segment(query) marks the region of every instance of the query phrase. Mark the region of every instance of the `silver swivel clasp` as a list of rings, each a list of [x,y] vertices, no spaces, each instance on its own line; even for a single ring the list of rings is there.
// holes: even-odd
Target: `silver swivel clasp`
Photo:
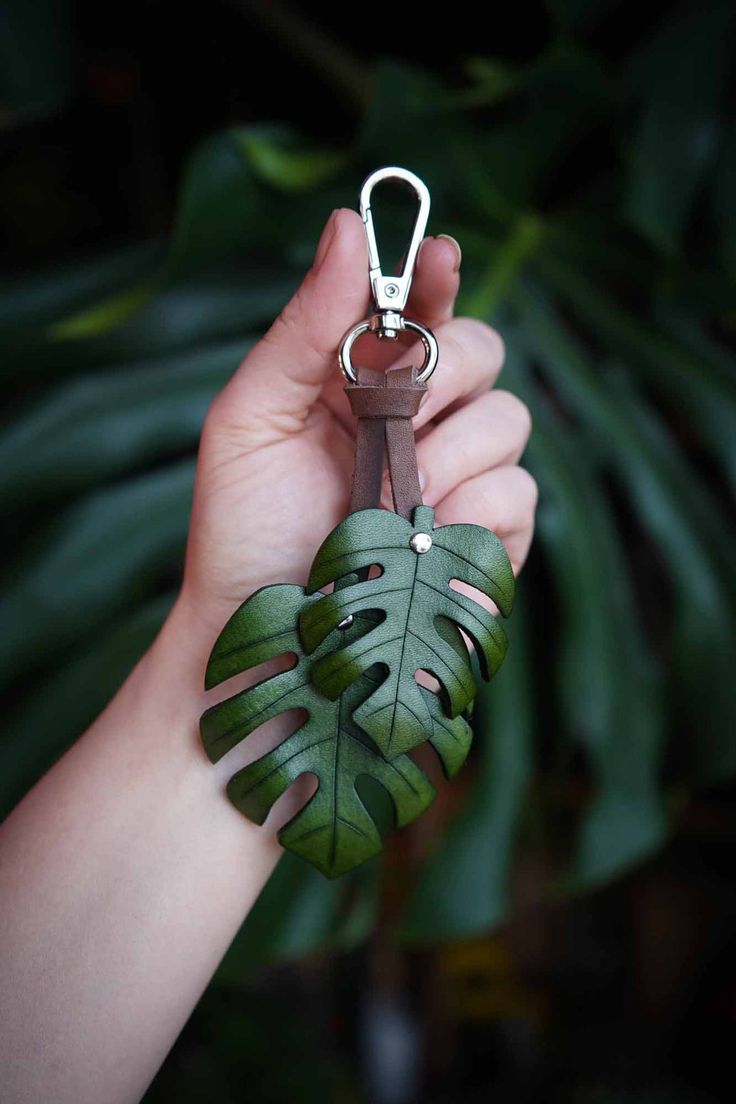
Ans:
[[[344,376],[350,382],[355,383],[357,378],[351,360],[352,345],[361,334],[370,331],[382,340],[397,340],[400,330],[408,329],[418,334],[424,346],[425,359],[416,380],[421,383],[429,379],[436,365],[438,357],[437,341],[431,331],[418,322],[404,318],[403,312],[407,303],[418,251],[425,232],[430,206],[429,191],[421,179],[408,170],[394,166],[377,169],[366,178],[360,191],[360,210],[366,232],[368,247],[369,273],[374,312],[370,318],[351,327],[343,337],[338,350],[338,360]],[[382,273],[371,208],[371,193],[377,184],[389,180],[404,182],[413,190],[419,202],[410,240],[399,275],[386,275]]]

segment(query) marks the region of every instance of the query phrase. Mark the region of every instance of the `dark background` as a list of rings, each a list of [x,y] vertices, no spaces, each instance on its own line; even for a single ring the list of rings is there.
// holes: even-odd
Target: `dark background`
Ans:
[[[661,1104],[730,1100],[736,1005],[736,926],[733,669],[734,277],[736,273],[733,15],[726,4],[536,3],[443,9],[282,4],[134,2],[114,5],[5,1],[0,62],[0,218],[6,427],[0,440],[6,544],[4,624],[8,734],[0,762],[7,810],[97,713],[156,630],[179,578],[193,451],[206,402],[301,277],[331,206],[355,204],[363,176],[382,163],[406,164],[422,175],[434,198],[429,232],[452,231],[464,247],[464,309],[498,324],[510,355],[504,384],[530,401],[536,426],[528,463],[541,485],[539,534],[523,578],[514,664],[483,697],[471,763],[419,824],[387,838],[386,859],[331,889],[285,861],[151,1087],[146,1101],[365,1101],[377,1104],[471,1100]],[[102,540],[106,501],[129,510],[120,523],[153,534],[127,573],[119,533]],[[98,411],[123,396],[119,448],[104,450]],[[36,637],[27,627],[63,572],[69,590]],[[254,127],[261,145],[233,169],[231,134]],[[89,590],[89,562],[101,550],[110,567]],[[179,404],[162,425],[156,408],[176,392]],[[147,523],[162,494],[170,521]],[[129,399],[143,377],[161,391]],[[422,114],[441,88],[445,107]]]
[[[39,54],[37,63],[51,85],[54,74],[69,94],[64,110],[5,129],[3,151],[13,163],[5,166],[2,197],[3,267],[14,273],[82,248],[123,242],[134,236],[165,234],[170,229],[177,186],[185,158],[202,138],[229,125],[269,119],[289,120],[304,135],[324,144],[349,143],[355,128],[355,110],[328,75],[316,76],[313,59],[304,57],[295,29],[325,36],[328,54],[331,40],[346,57],[365,65],[389,56],[442,74],[455,87],[464,84],[463,59],[492,43],[492,55],[522,63],[537,56],[553,35],[554,20],[543,4],[524,2],[507,9],[457,4],[451,18],[429,18],[419,5],[400,4],[389,10],[387,26],[382,12],[330,5],[237,2],[187,6],[164,2],[104,4],[37,2],[6,5],[31,35],[36,10],[53,13],[52,38],[32,42]],[[605,3],[588,41],[615,63],[666,16],[668,4]],[[28,41],[7,36],[5,46],[13,70],[21,67]]]

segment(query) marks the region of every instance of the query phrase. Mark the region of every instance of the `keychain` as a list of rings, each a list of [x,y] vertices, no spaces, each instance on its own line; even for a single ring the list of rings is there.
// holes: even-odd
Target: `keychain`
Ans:
[[[497,619],[480,604],[449,586],[456,579],[487,595],[505,618],[511,611],[516,583],[505,547],[492,531],[471,523],[436,527],[434,509],[422,503],[412,425],[439,359],[437,340],[427,327],[403,316],[430,207],[429,191],[416,175],[400,167],[384,167],[367,176],[360,193],[360,209],[367,236],[373,315],[348,329],[336,356],[357,427],[350,512],[318,548],[305,586],[277,582],[258,589],[235,611],[217,639],[206,667],[206,690],[265,661],[293,652],[296,664],[205,710],[200,722],[201,742],[214,763],[263,723],[294,707],[306,711],[307,719],[274,749],[236,773],[226,786],[229,798],[246,817],[261,825],[275,801],[302,773],[316,774],[319,788],[279,833],[279,843],[334,878],[362,863],[382,850],[382,837],[355,784],[365,774],[383,786],[393,801],[397,827],[408,825],[432,802],[436,791],[409,753],[427,740],[440,759],[445,776],[452,779],[465,761],[473,735],[468,718],[478,688],[464,634],[473,642],[482,678],[491,679],[504,659],[508,639]],[[381,271],[370,203],[373,186],[388,179],[405,183],[414,191],[419,204],[401,274],[388,276]],[[351,349],[363,332],[394,342],[403,329],[419,334],[424,350],[424,363],[384,371],[353,366]],[[385,452],[391,486],[394,511],[379,506]],[[432,675],[439,688],[434,691],[416,680],[418,671]]]

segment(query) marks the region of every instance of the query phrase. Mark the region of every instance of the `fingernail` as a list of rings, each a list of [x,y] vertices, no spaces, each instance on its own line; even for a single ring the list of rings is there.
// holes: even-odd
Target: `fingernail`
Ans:
[[[336,219],[337,209],[334,209],[323,229],[316,251],[312,267],[314,271],[318,271],[325,260],[336,231]]]
[[[453,267],[453,271],[455,272],[459,271],[462,259],[462,251],[460,246],[456,239],[450,235],[445,233],[442,233],[435,236],[438,238],[443,238],[449,241],[455,248],[457,255],[456,261]]]
[[[423,470],[419,469],[418,472],[418,477],[420,489],[423,493],[426,488],[427,481]]]

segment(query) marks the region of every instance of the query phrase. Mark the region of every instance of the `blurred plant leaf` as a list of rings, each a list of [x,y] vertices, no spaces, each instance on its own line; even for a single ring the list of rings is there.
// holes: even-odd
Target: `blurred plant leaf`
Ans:
[[[173,602],[173,593],[154,598],[107,630],[91,644],[86,644],[35,687],[16,709],[9,711],[5,734],[0,744],[0,819],[7,814],[24,793],[88,726],[102,710],[156,636]]]
[[[194,472],[194,462],[188,459],[91,494],[54,519],[39,546],[12,573],[12,587],[0,606],[0,649],[3,684],[69,645],[81,640],[135,600],[151,596],[173,564],[178,568],[184,551]]]
[[[118,293],[90,308],[52,325],[48,332],[53,339],[83,339],[106,333],[124,323],[151,299],[159,288],[160,281],[157,277],[135,287]]]
[[[514,214],[516,207],[504,194],[488,171],[488,151],[482,148],[483,138],[468,125],[463,116],[454,110],[441,83],[429,73],[385,59],[376,64],[372,98],[361,121],[354,145],[355,157],[365,164],[396,164],[408,167],[423,179],[432,181],[432,208],[438,220],[451,201],[481,213],[499,225]],[[432,135],[432,142],[425,141],[428,130]],[[446,168],[450,163],[453,167],[452,173]]]
[[[480,689],[472,723],[482,743],[480,770],[468,802],[440,841],[434,854],[425,862],[408,903],[401,925],[401,936],[410,943],[425,943],[470,936],[499,924],[506,914],[510,863],[532,768],[531,745],[534,728],[534,704],[527,636],[528,630],[522,601],[514,609],[514,632],[507,656],[492,685],[492,691]]]
[[[736,193],[736,128],[732,125],[725,127],[713,184],[714,202],[719,231],[718,238],[723,261],[732,283],[736,282],[736,211],[734,206],[733,197]],[[731,297],[731,308],[734,301]]]
[[[630,168],[624,202],[625,214],[653,245],[669,253],[679,248],[697,190],[715,153],[720,130],[719,113],[727,69],[727,48],[733,32],[734,14],[732,4],[718,3],[701,6],[680,5],[676,13],[669,12],[661,29],[630,65],[628,80],[645,102],[632,147]]]
[[[557,389],[584,422],[597,428],[607,461],[623,481],[643,529],[651,534],[668,569],[675,593],[677,615],[673,627],[673,644],[680,668],[698,661],[707,680],[697,700],[682,704],[700,730],[705,726],[725,759],[702,764],[705,774],[722,778],[736,769],[736,746],[731,735],[734,730],[734,703],[716,688],[726,688],[736,660],[736,637],[734,633],[734,568],[736,556],[733,533],[724,524],[722,511],[695,477],[661,426],[657,428],[652,414],[635,419],[625,416],[618,395],[615,400],[595,374],[580,345],[559,321],[538,292],[527,289],[520,298],[520,320],[534,347],[535,357]]]
[[[698,584],[691,577],[687,557],[663,554],[663,559],[670,559],[672,571],[680,584],[675,607],[672,702],[674,715],[688,718],[697,734],[697,745],[692,747],[687,766],[692,779],[708,783],[728,780],[736,773],[736,706],[729,675],[735,652],[733,625],[736,620],[736,590],[733,528],[723,516],[707,510],[708,500],[663,427],[634,390],[623,372],[609,374],[608,384],[623,414],[636,428],[660,466],[660,471],[669,475],[673,488],[677,487],[682,505],[688,507],[696,531],[705,535],[708,546],[722,552],[720,570],[715,572],[712,583]],[[641,495],[642,506],[647,505],[651,515],[662,496],[658,486]],[[665,525],[660,523],[657,527],[662,536],[665,532]]]
[[[215,344],[134,365],[124,365],[105,374],[71,377],[0,432],[0,502],[21,505],[30,494],[39,503],[95,484],[162,459],[196,444],[204,414],[215,392],[224,385],[256,339]]]
[[[50,378],[71,373],[121,367],[128,360],[140,360],[164,356],[240,336],[247,337],[255,330],[270,324],[299,284],[299,273],[287,265],[254,265],[242,271],[210,275],[162,289],[123,323],[116,323],[109,331],[90,333],[78,315],[74,326],[84,335],[64,338],[50,332],[16,337],[7,343],[0,371],[6,379],[27,381],[32,376]]]
[[[733,372],[733,362],[725,364],[695,356],[680,342],[675,342],[606,297],[583,276],[578,275],[556,257],[549,254],[542,259],[540,267],[555,291],[563,296],[575,310],[576,315],[602,346],[626,357],[686,420],[694,424],[705,441],[718,453],[727,474],[736,487],[736,436],[733,431],[736,414],[736,378]]]
[[[230,257],[254,251],[273,256],[280,246],[287,251],[291,242],[298,240],[311,223],[305,211],[304,202],[292,194],[324,182],[340,168],[346,159],[343,152],[308,147],[292,129],[282,124],[254,124],[248,127],[238,127],[213,136],[198,147],[188,161],[177,207],[177,215],[167,267],[167,279],[188,277]]]
[[[520,88],[520,76],[518,68],[499,59],[475,56],[466,59],[464,67],[470,79],[474,82],[471,88],[462,90],[454,95],[453,100],[456,106],[471,107],[482,105],[488,106],[505,100]]]
[[[0,99],[5,113],[12,112],[11,118],[27,122],[30,118],[57,110],[71,98],[74,82],[74,54],[72,5],[66,0],[34,0],[33,4],[21,0],[4,0],[2,11],[3,33],[0,37]]]
[[[282,857],[219,967],[214,980],[219,983],[236,983],[255,968],[276,960],[291,959],[327,949],[347,950],[363,941],[370,933],[375,919],[380,861],[377,857],[338,880],[326,879],[318,870],[286,851]]]
[[[16,331],[26,340],[36,327],[47,325],[72,312],[88,307],[90,299],[100,295],[128,292],[131,281],[145,280],[154,272],[165,256],[164,243],[144,242],[105,254],[66,264],[61,270],[57,267],[30,276],[4,280],[0,285],[0,332],[6,340]]]
[[[320,187],[337,171],[346,165],[348,158],[344,151],[318,148],[312,145],[307,145],[298,133],[283,124],[273,124],[266,126],[243,128],[235,133],[235,140],[242,149],[254,170],[263,181],[288,193],[299,193],[311,188]]]
[[[611,9],[616,6],[613,0],[600,0],[595,4],[591,4],[586,0],[547,0],[546,7],[566,32],[577,32],[589,30],[608,15]]]
[[[565,882],[568,888],[582,888],[607,880],[648,855],[663,842],[668,827],[658,783],[665,726],[661,674],[649,653],[641,628],[626,560],[608,504],[592,472],[579,463],[580,445],[552,413],[547,402],[531,390],[520,334],[516,333],[507,368],[514,389],[531,405],[535,428],[528,452],[528,462],[540,485],[541,503],[538,513],[539,539],[553,567],[561,623],[557,672],[561,726],[564,737],[584,749],[593,780],[593,795],[582,817]]]

